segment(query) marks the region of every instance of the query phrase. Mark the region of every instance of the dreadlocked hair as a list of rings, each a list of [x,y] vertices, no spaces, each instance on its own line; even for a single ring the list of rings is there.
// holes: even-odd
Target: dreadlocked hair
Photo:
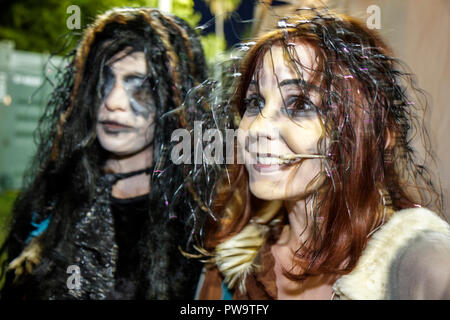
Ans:
[[[30,232],[33,212],[37,223],[51,216],[50,226],[39,239],[43,248],[42,257],[47,256],[60,241],[64,241],[77,221],[81,219],[79,212],[85,203],[93,201],[97,181],[104,173],[102,169],[108,155],[98,142],[95,129],[98,109],[102,98],[101,92],[104,81],[102,71],[106,61],[124,49],[131,48],[131,52],[144,51],[153,98],[156,104],[155,131],[153,146],[154,169],[150,179],[149,208],[147,229],[139,243],[139,250],[142,257],[139,280],[147,284],[145,297],[151,299],[179,299],[193,296],[197,278],[186,276],[199,270],[200,265],[184,261],[179,249],[189,250],[191,241],[191,230],[197,207],[191,197],[184,177],[192,170],[188,165],[174,165],[169,159],[174,143],[170,141],[172,132],[186,124],[186,106],[182,104],[190,90],[206,79],[207,68],[200,42],[194,31],[180,18],[148,8],[122,8],[111,10],[99,16],[86,31],[77,48],[65,58],[66,65],[57,76],[56,86],[36,131],[37,150],[24,181],[26,186],[15,203],[9,236],[2,247],[2,252],[8,251],[8,263],[20,254],[26,245],[25,241]]]
[[[280,19],[278,27],[252,42],[243,44],[244,56],[240,64],[239,78],[236,82],[231,103],[233,110],[242,117],[245,111],[244,102],[250,82],[261,66],[264,54],[276,45],[283,48],[286,61],[297,71],[299,80],[303,78],[300,66],[304,67],[296,54],[295,45],[303,44],[311,48],[316,55],[312,79],[308,84],[300,84],[302,95],[308,97],[310,90],[315,90],[321,97],[320,104],[313,106],[322,120],[324,133],[318,142],[318,154],[327,155],[322,162],[322,170],[306,187],[312,186],[319,179],[325,179],[323,185],[312,193],[306,204],[314,216],[308,219],[308,228],[312,228],[312,234],[295,253],[295,262],[301,267],[283,271],[291,280],[302,280],[311,275],[326,274],[347,274],[354,268],[366,245],[371,234],[384,224],[395,211],[406,208],[422,206],[430,207],[442,216],[442,192],[432,180],[433,176],[426,166],[435,164],[427,132],[423,123],[427,108],[426,93],[416,86],[414,77],[402,62],[392,57],[392,52],[374,30],[369,30],[362,22],[350,17],[333,13],[327,9],[303,8],[290,17]],[[254,231],[250,226],[259,220],[261,206],[266,208],[271,205],[262,203],[249,192],[247,171],[242,164],[229,165],[227,179],[223,178],[214,191],[215,202],[212,210],[220,222],[207,224],[206,249],[223,249],[228,241],[236,248],[236,239],[246,238],[244,233]],[[259,223],[265,226],[276,221],[273,228],[283,222],[282,216],[284,208],[275,206],[269,218]],[[261,232],[261,237],[275,236],[279,229],[275,232]],[[423,155],[414,150],[413,144],[421,144]],[[245,271],[240,276],[241,282],[245,281]],[[254,250],[259,250],[263,242],[258,242],[259,246]]]

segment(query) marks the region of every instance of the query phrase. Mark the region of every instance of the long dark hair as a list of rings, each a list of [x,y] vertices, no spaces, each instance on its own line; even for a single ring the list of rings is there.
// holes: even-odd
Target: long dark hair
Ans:
[[[24,181],[25,187],[15,203],[10,233],[1,251],[8,251],[8,262],[19,255],[26,245],[25,241],[31,230],[31,220],[42,221],[51,216],[50,225],[40,240],[43,248],[42,256],[47,256],[58,243],[65,240],[80,217],[80,211],[86,203],[94,200],[99,179],[104,174],[102,168],[107,155],[96,139],[95,127],[97,111],[101,101],[102,72],[105,61],[124,49],[131,47],[133,51],[143,51],[147,60],[148,74],[156,107],[154,150],[154,168],[151,178],[151,191],[149,195],[149,219],[146,233],[140,244],[142,282],[147,282],[146,298],[159,299],[192,297],[200,267],[181,256],[179,248],[188,250],[195,207],[186,186],[185,176],[191,168],[171,163],[170,155],[172,146],[171,137],[172,131],[186,125],[186,109],[180,107],[190,89],[206,79],[207,69],[200,42],[196,34],[183,20],[171,15],[165,15],[154,9],[124,9],[112,9],[100,16],[86,31],[77,49],[67,57],[68,64],[59,74],[56,87],[39,125],[37,135],[38,149]]]

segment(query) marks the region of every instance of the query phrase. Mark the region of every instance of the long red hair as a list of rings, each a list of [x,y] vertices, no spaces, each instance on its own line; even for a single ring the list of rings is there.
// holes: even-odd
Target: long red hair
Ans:
[[[314,226],[318,231],[295,253],[302,272],[288,274],[294,279],[302,279],[307,275],[328,274],[345,274],[353,269],[367,244],[370,234],[385,222],[394,211],[415,206],[430,206],[442,215],[441,195],[431,181],[431,175],[423,164],[431,158],[427,134],[420,120],[427,106],[420,99],[422,92],[414,87],[414,80],[409,73],[401,71],[399,62],[392,57],[392,52],[376,33],[357,20],[344,15],[322,16],[313,10],[282,21],[280,28],[266,34],[256,41],[241,61],[239,78],[232,102],[235,111],[242,116],[245,112],[244,101],[249,84],[259,67],[265,53],[274,45],[281,45],[285,50],[287,59],[298,68],[298,64],[292,53],[292,43],[304,43],[315,50],[317,65],[314,80],[323,91],[321,105],[317,107],[324,125],[325,135],[330,141],[325,150],[323,141],[319,141],[318,146],[324,154],[328,155],[324,169],[326,180],[322,187],[315,193],[313,206],[315,215],[321,218],[321,223]],[[244,165],[234,164],[227,167],[228,173],[216,190],[213,210],[219,218],[219,222],[211,222],[207,228],[206,247],[211,248],[240,231],[257,213],[254,205],[261,202],[249,193],[248,176]],[[411,145],[412,128],[422,137],[426,158],[420,163]],[[416,94],[416,100],[410,97],[407,89]]]

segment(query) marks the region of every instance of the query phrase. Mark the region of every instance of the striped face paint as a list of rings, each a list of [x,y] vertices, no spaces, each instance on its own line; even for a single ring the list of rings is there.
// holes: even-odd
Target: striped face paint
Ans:
[[[151,112],[156,112],[149,79],[146,75],[138,74],[134,74],[126,75],[118,79],[113,69],[109,66],[105,66],[104,71],[104,83],[102,92],[103,98],[107,98],[115,86],[117,81],[121,81],[121,85],[126,93],[128,98],[131,109],[136,116],[141,116],[147,119]]]
[[[139,51],[131,52],[121,51],[103,68],[101,83],[101,88],[102,101],[98,110],[97,123],[97,138],[104,149],[116,155],[130,155],[152,146],[154,138],[156,109],[153,100],[150,82],[147,76],[147,64],[144,52]]]

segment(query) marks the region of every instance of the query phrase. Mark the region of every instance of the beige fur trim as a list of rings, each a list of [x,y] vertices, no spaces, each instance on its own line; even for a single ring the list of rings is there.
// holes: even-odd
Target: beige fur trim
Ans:
[[[42,249],[41,243],[39,241],[39,237],[37,237],[32,239],[30,243],[25,247],[20,255],[9,263],[8,270],[14,270],[15,276],[14,283],[23,273],[31,274],[35,266],[39,264],[41,259]]]
[[[245,227],[242,231],[216,247],[215,255],[214,259],[217,266],[221,273],[225,276],[224,280],[229,288],[234,288],[237,283],[241,292],[245,292],[245,281],[248,274],[255,271],[257,267],[255,263],[255,259],[265,240],[265,236],[269,229],[268,226],[252,223]]]
[[[363,300],[372,300],[385,299],[387,292],[387,285],[389,274],[389,268],[399,251],[411,240],[426,231],[433,231],[442,233],[450,237],[450,226],[433,212],[424,208],[412,208],[399,211],[392,216],[389,221],[376,232],[369,241],[366,248],[352,272],[339,278],[334,284],[333,289],[338,296],[342,299]]]
[[[263,207],[259,209],[248,225],[242,229],[239,233],[218,245],[215,250],[214,258],[209,261],[217,264],[219,271],[225,276],[224,280],[230,290],[237,286],[242,293],[246,293],[245,282],[248,274],[254,272],[260,267],[256,260],[261,248],[265,242],[270,226],[278,224],[281,221],[276,217],[280,212],[280,208],[284,205],[282,201],[277,200],[267,202]]]

